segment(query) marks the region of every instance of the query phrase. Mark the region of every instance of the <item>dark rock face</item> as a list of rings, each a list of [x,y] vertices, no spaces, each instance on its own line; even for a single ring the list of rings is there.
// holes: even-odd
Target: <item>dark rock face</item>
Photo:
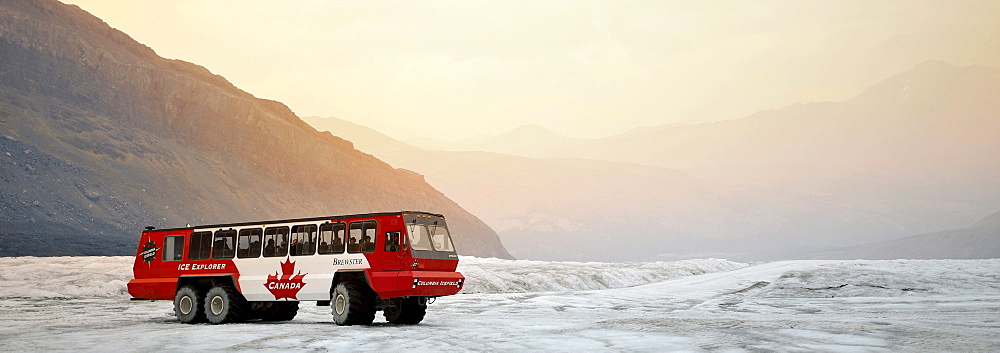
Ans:
[[[79,8],[52,1],[11,0],[0,3],[0,256],[27,255],[118,255],[135,253],[136,238],[145,224],[161,227],[402,210],[421,210],[446,214],[461,254],[509,258],[494,231],[428,184],[418,174],[393,168],[378,159],[355,150],[351,143],[326,132],[316,132],[281,103],[256,98],[202,67],[182,61],[165,59]]]

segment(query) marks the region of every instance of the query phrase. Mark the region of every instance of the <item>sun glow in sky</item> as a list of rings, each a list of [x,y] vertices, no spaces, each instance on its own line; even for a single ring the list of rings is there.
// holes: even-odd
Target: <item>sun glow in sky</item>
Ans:
[[[929,60],[943,60],[956,65],[1000,65],[1000,1],[419,1],[69,0],[155,50],[159,55],[200,64],[258,97],[281,101],[301,116],[332,116],[366,125],[399,138],[427,137],[453,141],[481,134],[497,134],[530,123],[576,137],[594,137],[623,132],[639,126],[742,118],[759,110],[812,101],[838,101],[852,97],[870,85]]]

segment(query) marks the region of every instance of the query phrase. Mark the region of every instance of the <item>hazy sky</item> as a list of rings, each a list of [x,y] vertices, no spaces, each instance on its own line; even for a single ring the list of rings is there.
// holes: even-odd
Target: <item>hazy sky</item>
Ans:
[[[848,99],[873,83],[934,58],[955,64],[1000,66],[1000,1],[498,1],[407,1],[69,0],[165,56],[201,64],[256,96],[281,101],[301,116],[334,116],[372,127],[399,138],[426,137],[448,140],[506,131],[531,122],[573,137],[609,136],[638,126],[741,118],[754,112],[802,102]]]

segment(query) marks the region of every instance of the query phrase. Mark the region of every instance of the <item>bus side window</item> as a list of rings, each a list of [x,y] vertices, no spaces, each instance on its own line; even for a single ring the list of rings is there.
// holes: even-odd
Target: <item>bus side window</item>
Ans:
[[[239,231],[239,238],[237,252],[237,257],[242,258],[253,258],[260,257],[261,253],[262,240],[261,240],[263,232],[262,228],[253,228],[249,229],[243,229]]]
[[[178,236],[169,236],[164,238],[163,254],[162,261],[178,261],[182,260],[183,255],[184,243],[184,235]]]
[[[400,241],[400,232],[386,232],[385,245],[385,251],[390,252],[394,252],[400,250],[399,239]]]
[[[351,222],[349,228],[349,237],[347,245],[347,251],[350,253],[357,253],[361,252],[361,245],[363,230],[363,222]]]
[[[264,234],[264,239],[263,256],[268,257],[285,256],[288,250],[287,243],[288,241],[289,227],[270,227],[265,229]]]
[[[300,255],[300,239],[302,232],[302,226],[293,226],[291,229],[291,240],[289,246],[289,255],[295,256]]]
[[[195,232],[191,234],[189,243],[188,260],[204,260],[208,259],[211,253],[212,239],[212,233],[209,231],[204,231],[200,232]]]
[[[349,228],[349,241],[347,249],[348,253],[369,253],[375,251],[376,243],[376,221],[361,221],[359,222],[351,222]]]
[[[319,254],[338,254],[343,253],[345,249],[344,240],[346,224],[342,223],[331,223],[323,224],[320,228],[320,235]]]
[[[292,243],[288,248],[292,250],[291,255],[295,256],[302,255],[311,255],[315,253],[316,245],[315,241],[317,226],[311,224],[307,225],[300,225],[292,227]]]
[[[232,259],[235,254],[235,249],[236,231],[232,229],[227,230],[218,230],[215,234],[213,245],[212,259]]]
[[[361,248],[362,252],[367,253],[374,252],[376,248],[376,221],[364,221],[364,235],[362,239],[362,244]]]

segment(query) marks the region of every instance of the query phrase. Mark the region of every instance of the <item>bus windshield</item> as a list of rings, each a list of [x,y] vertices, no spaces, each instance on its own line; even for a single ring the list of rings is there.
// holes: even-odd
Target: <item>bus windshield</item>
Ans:
[[[445,226],[433,225],[428,226],[423,224],[411,223],[407,225],[410,244],[413,250],[451,252],[455,252],[448,230]]]
[[[451,252],[455,251],[451,241],[450,235],[447,228],[443,226],[433,225],[430,228],[430,234],[431,242],[436,251]]]

